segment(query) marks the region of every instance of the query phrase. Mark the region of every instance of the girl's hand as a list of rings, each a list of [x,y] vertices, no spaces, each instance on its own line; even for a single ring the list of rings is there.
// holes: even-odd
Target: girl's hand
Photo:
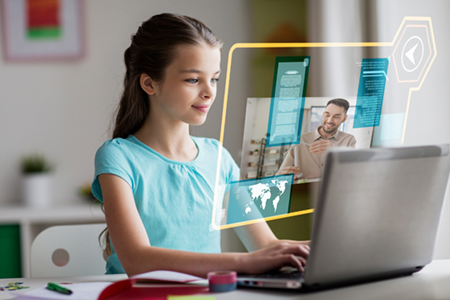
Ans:
[[[306,263],[306,259],[309,254],[309,246],[304,244],[280,241],[280,242],[260,250],[244,254],[241,261],[242,263],[242,268],[239,272],[250,274],[258,274],[286,266],[291,266],[303,272],[303,267]]]

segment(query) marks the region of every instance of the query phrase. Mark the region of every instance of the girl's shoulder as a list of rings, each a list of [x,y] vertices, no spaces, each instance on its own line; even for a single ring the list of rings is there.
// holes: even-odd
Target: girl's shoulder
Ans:
[[[212,138],[198,137],[192,137],[201,152],[211,157],[217,157],[218,153],[219,153],[219,149],[221,149],[221,156],[220,156],[223,161],[232,161],[233,159],[231,155],[227,149],[216,139]]]
[[[221,145],[220,142],[216,139],[212,138],[200,137],[191,136],[191,137],[195,142],[199,148],[204,148],[202,147],[217,149],[222,146]]]
[[[134,136],[132,135],[130,135],[126,138],[115,138],[108,140],[103,144],[106,145],[111,145],[124,146],[128,146],[134,143],[133,142]]]
[[[220,149],[221,149],[222,155],[229,156],[229,153],[226,148],[225,149],[218,140],[213,138],[199,137],[192,137],[200,151],[201,152],[206,153],[210,155],[214,155],[218,154],[219,150]]]
[[[108,157],[115,156],[113,157],[127,156],[131,153],[134,152],[133,149],[135,146],[133,142],[128,138],[124,139],[125,138],[116,138],[105,141],[101,147],[97,150],[96,157]]]
[[[113,151],[114,149],[118,150],[121,149],[125,149],[130,147],[130,142],[128,139],[120,138],[116,138],[105,141],[103,144],[99,149],[100,150],[109,150]]]

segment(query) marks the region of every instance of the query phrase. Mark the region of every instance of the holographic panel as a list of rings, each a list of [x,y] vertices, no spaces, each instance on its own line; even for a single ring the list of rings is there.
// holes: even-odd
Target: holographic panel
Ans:
[[[244,180],[232,183],[228,196],[228,206],[226,224],[232,224],[241,223],[264,218],[287,214],[289,212],[294,174],[287,174],[283,175]]]
[[[372,58],[368,59],[363,59],[362,61],[359,85],[357,97],[357,101],[355,119],[353,128],[361,128],[366,127],[379,126],[382,108],[384,92],[386,83],[389,60],[386,58]]]
[[[301,56],[297,57],[276,57],[275,71],[268,128],[266,146],[268,147],[284,145],[299,144],[303,117],[303,110],[304,106],[310,61],[310,56]]]
[[[402,136],[405,117],[405,113],[395,113],[391,114],[383,114],[381,119],[380,126],[375,129],[372,144],[373,147],[390,146],[395,146],[397,141],[401,139]]]
[[[362,71],[384,71],[384,73],[365,73],[372,76],[363,79],[379,79],[385,88],[377,90],[382,93],[372,98],[368,95],[368,99],[379,105],[379,112],[369,113],[369,122],[362,123],[362,110],[358,112],[359,126],[368,125],[360,128],[350,123],[347,126],[360,131],[360,135],[353,133],[357,140],[357,148],[367,148],[371,146],[386,147],[400,146],[404,143],[408,121],[413,117],[409,112],[410,107],[422,104],[416,92],[421,91],[427,93],[427,85],[423,85],[437,56],[437,50],[431,17],[405,16],[401,22],[395,35],[388,41],[360,42],[332,42],[292,43],[288,42],[252,43],[238,43],[229,48],[220,134],[220,142],[237,160],[241,159],[241,167],[248,164],[249,151],[254,150],[252,142],[266,137],[267,133],[275,133],[272,127],[267,131],[270,108],[262,105],[264,112],[248,109],[249,99],[257,103],[265,99],[272,100],[276,83],[271,86],[271,81],[277,78],[278,72],[274,72],[276,59],[281,56],[288,57],[308,56],[315,62],[307,72],[309,81],[308,94],[303,111],[305,124],[302,129],[305,130],[311,122],[312,107],[322,107],[326,105],[326,100],[343,97],[349,100],[352,107],[360,103],[356,91],[361,90],[364,97],[365,86],[360,84]],[[215,209],[212,215],[212,229],[225,229],[243,225],[242,223],[226,225],[228,204],[224,202],[221,187],[217,184],[215,188]],[[312,213],[313,209],[291,208],[291,212],[283,215],[266,218],[266,220],[274,220]],[[370,61],[375,62],[378,57],[385,65],[380,69],[366,70],[366,65],[361,69],[362,62]],[[221,173],[221,159],[217,164],[217,179]],[[264,118],[264,125],[252,121],[258,118]],[[251,77],[254,82],[248,82],[249,74],[259,74]],[[249,126],[258,125],[259,127],[245,127],[242,131],[242,123]],[[292,202],[296,202],[294,189]],[[259,114],[256,118],[249,113]],[[247,117],[251,118],[252,122],[247,122]],[[256,131],[259,136],[252,136]],[[388,62],[393,66],[388,68]],[[254,223],[260,220],[247,222]]]

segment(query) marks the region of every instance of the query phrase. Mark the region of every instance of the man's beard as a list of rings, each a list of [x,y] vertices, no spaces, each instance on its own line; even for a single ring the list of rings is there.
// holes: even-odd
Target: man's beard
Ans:
[[[325,129],[325,125],[322,125],[322,129],[325,133],[330,134],[334,133],[338,130],[339,126],[334,127],[333,126],[331,130],[327,130]]]

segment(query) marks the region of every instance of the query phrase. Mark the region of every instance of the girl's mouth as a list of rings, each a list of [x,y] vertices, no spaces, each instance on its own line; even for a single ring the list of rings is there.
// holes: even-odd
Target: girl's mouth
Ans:
[[[208,105],[199,105],[197,106],[193,105],[192,107],[202,112],[207,113],[209,110],[210,106]]]

